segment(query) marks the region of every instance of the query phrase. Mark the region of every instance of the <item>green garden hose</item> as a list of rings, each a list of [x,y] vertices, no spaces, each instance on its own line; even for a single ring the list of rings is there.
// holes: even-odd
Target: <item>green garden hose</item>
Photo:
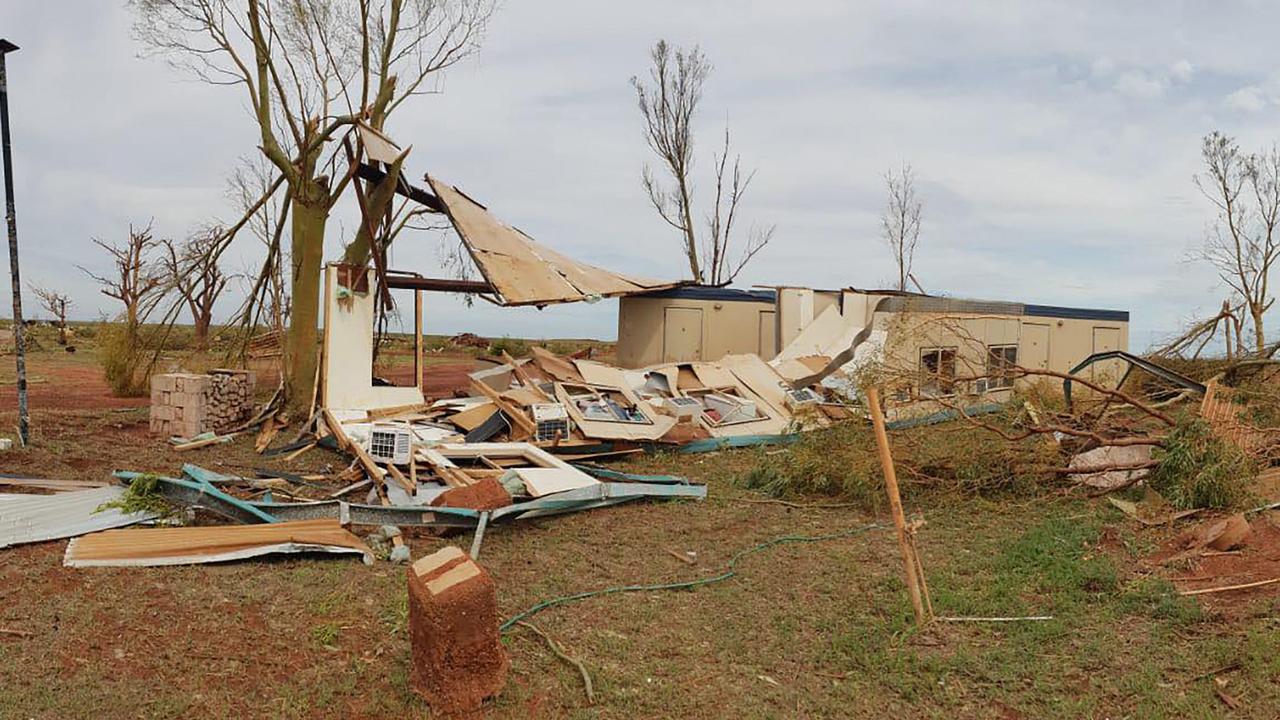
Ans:
[[[692,589],[728,580],[736,576],[736,564],[743,557],[783,544],[822,542],[852,537],[872,530],[885,529],[882,525],[874,523],[850,530],[837,533],[813,536],[802,536],[788,535],[774,538],[737,552],[729,561],[725,571],[721,574],[688,581],[656,584],[618,586],[548,599],[540,602],[508,619],[500,627],[500,632],[505,632],[520,622],[546,609],[594,597],[629,592]]]

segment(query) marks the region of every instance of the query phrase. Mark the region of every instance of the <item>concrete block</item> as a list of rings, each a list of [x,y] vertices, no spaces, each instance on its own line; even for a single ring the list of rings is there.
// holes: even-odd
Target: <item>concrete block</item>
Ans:
[[[496,695],[503,688],[510,662],[501,644],[498,630],[499,620],[494,582],[487,572],[456,547],[447,547],[421,559],[407,569],[409,604],[409,627],[412,650],[410,688],[437,711],[445,715],[476,712],[487,698]]]

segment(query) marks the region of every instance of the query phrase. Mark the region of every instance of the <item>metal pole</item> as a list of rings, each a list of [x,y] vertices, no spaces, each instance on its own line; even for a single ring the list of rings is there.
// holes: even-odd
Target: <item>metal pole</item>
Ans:
[[[28,387],[25,362],[25,332],[21,304],[21,286],[18,254],[16,217],[10,139],[10,127],[8,110],[7,75],[5,60],[8,53],[18,50],[18,46],[5,39],[0,39],[0,136],[3,146],[3,166],[5,185],[6,213],[12,288],[12,301],[15,347],[20,440],[24,447],[29,441]]]

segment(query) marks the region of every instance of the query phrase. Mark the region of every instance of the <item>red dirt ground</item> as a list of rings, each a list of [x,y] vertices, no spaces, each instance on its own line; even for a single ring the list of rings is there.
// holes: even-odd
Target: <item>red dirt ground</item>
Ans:
[[[430,400],[453,397],[455,390],[465,390],[469,384],[469,374],[478,368],[475,362],[461,362],[430,365],[425,368],[422,389],[425,397]],[[397,385],[412,385],[414,378],[414,368],[410,366],[397,366],[380,371],[379,375]]]
[[[1194,590],[1250,583],[1280,577],[1280,513],[1270,512],[1257,517],[1250,523],[1252,534],[1239,549],[1226,553],[1217,553],[1206,550],[1178,566],[1171,565],[1167,576],[1182,590]],[[1258,587],[1203,595],[1197,597],[1206,607],[1231,617],[1248,614],[1255,599],[1280,596],[1280,583]],[[1156,561],[1179,554],[1184,533],[1171,540],[1152,558]],[[1205,525],[1215,522],[1216,518],[1204,521]]]
[[[100,367],[94,364],[60,362],[43,353],[33,353],[28,360],[28,377],[33,380],[29,385],[28,397],[30,406],[35,409],[81,410],[144,407],[149,404],[149,397],[119,398],[113,396]],[[16,407],[16,384],[8,383],[0,388],[0,407]],[[12,368],[13,356],[9,355],[2,359]]]

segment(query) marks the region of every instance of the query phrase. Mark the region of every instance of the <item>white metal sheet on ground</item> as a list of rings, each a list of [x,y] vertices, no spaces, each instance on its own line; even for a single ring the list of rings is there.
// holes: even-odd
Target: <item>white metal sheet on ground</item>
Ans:
[[[535,498],[598,484],[597,480],[573,468],[566,469],[558,468],[516,468],[512,470],[524,484],[530,495]]]
[[[153,513],[124,513],[114,508],[97,511],[100,507],[121,497],[126,489],[119,486],[108,486],[100,488],[49,495],[0,494],[0,547],[72,537],[102,530],[127,526],[159,517]]]

